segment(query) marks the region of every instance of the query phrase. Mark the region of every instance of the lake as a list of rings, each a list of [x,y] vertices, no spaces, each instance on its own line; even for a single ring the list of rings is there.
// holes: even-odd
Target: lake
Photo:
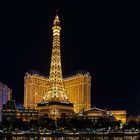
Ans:
[[[82,136],[78,137],[0,137],[0,140],[140,140],[140,137],[138,136],[131,136],[117,137],[99,137],[95,136],[97,137],[93,136]]]

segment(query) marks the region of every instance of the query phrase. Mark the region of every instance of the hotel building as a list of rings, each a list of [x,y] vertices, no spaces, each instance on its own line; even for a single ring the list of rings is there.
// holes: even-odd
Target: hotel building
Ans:
[[[12,90],[7,86],[0,82],[0,122],[2,118],[2,112],[3,104],[7,104],[5,103],[9,100],[11,100]]]

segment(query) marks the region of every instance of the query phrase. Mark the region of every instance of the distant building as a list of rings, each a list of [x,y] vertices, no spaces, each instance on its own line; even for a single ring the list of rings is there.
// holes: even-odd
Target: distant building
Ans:
[[[36,109],[29,109],[31,108],[26,109],[22,108],[23,109],[17,109],[15,102],[16,101],[11,100],[7,102],[7,103],[3,105],[2,115],[2,119],[5,119],[10,121],[13,122],[17,119],[22,119],[23,121],[38,120],[39,120],[39,117],[40,111]],[[100,118],[107,118],[112,121],[121,121],[123,124],[126,123],[126,114],[127,115],[125,110],[115,110],[111,111],[98,108],[94,107],[92,108],[87,110],[83,110],[83,111],[76,115],[75,116],[80,119],[89,119],[95,122]],[[128,122],[133,120],[139,122],[140,120],[140,116],[133,117],[131,116],[129,117],[127,117],[127,120]]]
[[[16,103],[16,108],[20,110],[23,110],[24,108],[23,103]]]
[[[17,119],[22,119],[23,121],[38,120],[38,110],[27,108],[29,109],[17,109],[16,105],[14,100],[11,100],[9,101],[5,104],[3,106],[2,115],[2,119],[5,119],[10,121],[13,122]]]
[[[0,122],[2,118],[1,119],[2,115],[2,112],[3,104],[7,104],[5,103],[9,100],[11,100],[12,94],[12,90],[7,86],[0,82]]]
[[[90,119],[96,122],[99,118],[109,118],[107,119],[114,121],[112,120],[116,120],[116,119],[112,113],[106,110],[101,109],[99,108],[93,107],[93,108],[86,110],[83,111],[78,114],[78,118],[81,119]]]
[[[87,118],[95,121],[99,118],[109,118],[111,120],[121,121],[123,124],[126,123],[126,119],[127,113],[125,110],[105,110],[98,108],[94,107],[88,110],[85,110],[78,114],[80,115],[77,115],[81,118],[86,119],[87,119]]]
[[[10,100],[8,101],[7,102],[7,103],[3,105],[2,116],[2,120],[7,120],[11,122],[14,122],[16,120],[17,116],[16,112],[17,112],[15,101],[11,100]]]
[[[125,110],[111,110],[109,111],[113,114],[117,121],[121,121],[122,123],[126,123],[127,115],[127,111]]]
[[[127,122],[134,121],[138,123],[139,121],[140,123],[140,115],[134,116],[130,115],[132,116],[128,116],[127,118]]]

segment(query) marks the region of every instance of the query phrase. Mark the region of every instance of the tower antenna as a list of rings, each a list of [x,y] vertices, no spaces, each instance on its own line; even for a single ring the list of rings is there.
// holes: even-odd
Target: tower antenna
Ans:
[[[56,15],[58,15],[58,10],[56,10]]]

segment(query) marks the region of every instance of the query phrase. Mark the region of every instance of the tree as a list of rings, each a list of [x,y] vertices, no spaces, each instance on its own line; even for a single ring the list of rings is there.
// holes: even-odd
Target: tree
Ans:
[[[37,129],[38,125],[38,121],[34,119],[35,120],[30,120],[29,125],[30,130],[32,127],[35,131]]]
[[[10,121],[6,120],[8,119],[3,119],[2,122],[3,129],[7,129],[7,131],[10,127]]]
[[[96,123],[96,127],[99,128],[103,128],[108,129],[110,125],[110,120],[107,118],[100,117],[102,118],[98,118]]]
[[[119,121],[113,121],[111,122],[111,126],[113,129],[117,129],[115,128],[119,129],[120,127],[121,122]]]
[[[85,119],[82,121],[83,127],[84,128],[92,128],[93,127],[92,122],[90,119]]]
[[[52,119],[51,118],[42,116],[41,118],[40,116],[39,122],[39,126],[45,128],[55,128],[55,121]]]
[[[21,118],[20,119],[16,119],[13,124],[13,129],[18,128],[19,129],[23,129],[24,128],[23,121]]]
[[[133,128],[137,129],[135,128],[138,128],[138,123],[136,121],[132,120],[129,122],[128,123],[128,127],[129,129]]]

